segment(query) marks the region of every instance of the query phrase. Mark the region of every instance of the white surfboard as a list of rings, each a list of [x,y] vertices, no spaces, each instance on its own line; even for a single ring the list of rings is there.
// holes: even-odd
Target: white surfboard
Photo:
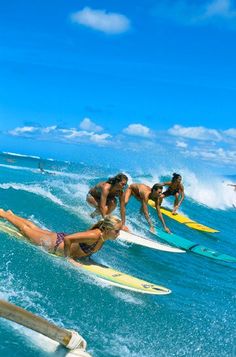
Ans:
[[[121,229],[118,239],[119,239],[126,242],[135,244],[157,250],[175,253],[185,253],[185,251],[175,247],[165,244],[146,238],[144,238],[138,235],[122,230]]]

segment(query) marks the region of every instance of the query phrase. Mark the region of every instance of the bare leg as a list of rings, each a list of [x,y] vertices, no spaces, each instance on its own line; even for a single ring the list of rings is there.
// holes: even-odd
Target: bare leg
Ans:
[[[9,212],[6,212],[2,210],[0,210],[0,217],[4,218],[16,227],[30,242],[37,245],[41,245],[43,236],[46,235],[44,236],[56,237],[56,234],[52,232],[44,230],[36,230],[30,227],[24,222],[25,220]]]
[[[96,208],[95,211],[90,214],[91,219],[92,218],[96,218],[95,217],[101,214],[98,208]]]
[[[172,214],[175,215],[178,213],[176,212],[178,208],[179,199],[179,195],[178,191],[175,195],[174,207],[173,208]]]
[[[32,222],[26,219],[19,216],[17,216],[10,210],[9,210],[5,212],[13,215],[18,218],[18,219],[22,221],[22,223],[25,223],[29,228],[40,231],[40,232],[45,233],[46,231],[50,233],[51,232],[43,229],[42,229],[36,225]]]
[[[86,198],[86,201],[92,206],[96,208],[95,211],[90,214],[91,218],[95,218],[98,215],[100,215],[100,211],[98,206],[99,206],[98,202],[96,201],[94,197],[90,194],[88,194]]]
[[[110,201],[108,205],[106,207],[106,214],[110,214],[113,210],[114,211],[117,205],[116,200],[111,200],[113,201]]]
[[[86,198],[86,201],[91,205],[96,208],[98,207],[98,201],[96,201],[94,197],[90,194],[88,194]]]
[[[132,194],[132,188],[129,186],[126,191],[125,194],[125,204],[126,206]]]

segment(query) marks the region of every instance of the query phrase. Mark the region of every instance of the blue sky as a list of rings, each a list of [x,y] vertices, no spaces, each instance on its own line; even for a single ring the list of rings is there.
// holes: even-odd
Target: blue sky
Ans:
[[[0,5],[0,140],[0,150],[19,150],[29,154],[38,150],[40,155],[52,150],[51,141],[58,147],[63,144],[67,157],[79,145],[87,145],[95,148],[126,149],[136,152],[144,148],[158,152],[169,146],[181,155],[217,165],[235,167],[236,157],[236,108],[235,104],[236,84],[236,5],[234,1],[226,0],[196,1],[139,0],[125,2],[113,0],[105,1],[77,1],[55,0],[14,1],[10,0]]]

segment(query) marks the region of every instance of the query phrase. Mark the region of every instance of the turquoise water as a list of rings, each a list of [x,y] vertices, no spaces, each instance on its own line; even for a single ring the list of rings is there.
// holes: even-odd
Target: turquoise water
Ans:
[[[0,297],[27,309],[63,327],[77,330],[88,341],[88,351],[95,357],[123,356],[132,357],[164,357],[185,356],[214,357],[236,356],[236,318],[235,265],[222,262],[218,262],[189,253],[183,254],[173,254],[125,244],[120,242],[107,242],[103,249],[94,256],[95,260],[124,272],[171,289],[173,294],[162,296],[150,296],[127,291],[106,285],[71,266],[67,262],[49,255],[26,242],[11,238],[1,232],[1,251],[0,274],[1,282]],[[43,160],[43,166],[49,173],[43,174],[38,171],[38,159],[34,158],[0,154],[0,198],[1,206],[33,221],[45,228],[57,231],[73,232],[85,229],[95,222],[88,216],[92,209],[85,202],[86,193],[91,185],[120,171],[117,167],[90,167],[83,163],[74,163]],[[192,230],[166,218],[168,225],[176,234],[221,252],[236,256],[236,212],[233,206],[236,202],[236,192],[225,183],[236,181],[236,177],[211,177],[204,173],[197,175],[188,167],[182,170],[187,196],[181,208],[181,212],[205,225],[218,229],[220,233],[212,235]],[[65,356],[65,349],[59,348],[51,341],[31,331],[1,319],[0,324],[1,343],[0,348],[0,356],[9,357],[33,356],[48,357]],[[145,221],[138,215],[139,205],[133,198],[127,208],[127,225],[137,233],[151,237]],[[144,182],[150,185],[167,178],[167,172],[144,172],[132,170],[127,172],[130,182]],[[160,227],[154,211],[150,209],[150,213]],[[171,206],[171,200],[166,203]]]

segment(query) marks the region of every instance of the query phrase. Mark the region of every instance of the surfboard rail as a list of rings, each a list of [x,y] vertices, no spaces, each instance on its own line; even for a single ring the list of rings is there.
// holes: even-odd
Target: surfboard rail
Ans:
[[[185,251],[179,248],[174,247],[160,242],[149,239],[145,237],[145,238],[133,233],[122,230],[121,230],[117,240],[119,240],[144,247],[145,247],[161,251],[173,253],[185,253]]]
[[[161,207],[161,213],[165,215],[181,224],[185,225],[190,228],[200,231],[208,233],[217,233],[220,231],[213,228],[206,226],[195,221],[179,213],[178,213],[174,215],[171,210],[167,208]],[[155,204],[153,200],[149,200],[148,203],[152,208],[155,208]]]

